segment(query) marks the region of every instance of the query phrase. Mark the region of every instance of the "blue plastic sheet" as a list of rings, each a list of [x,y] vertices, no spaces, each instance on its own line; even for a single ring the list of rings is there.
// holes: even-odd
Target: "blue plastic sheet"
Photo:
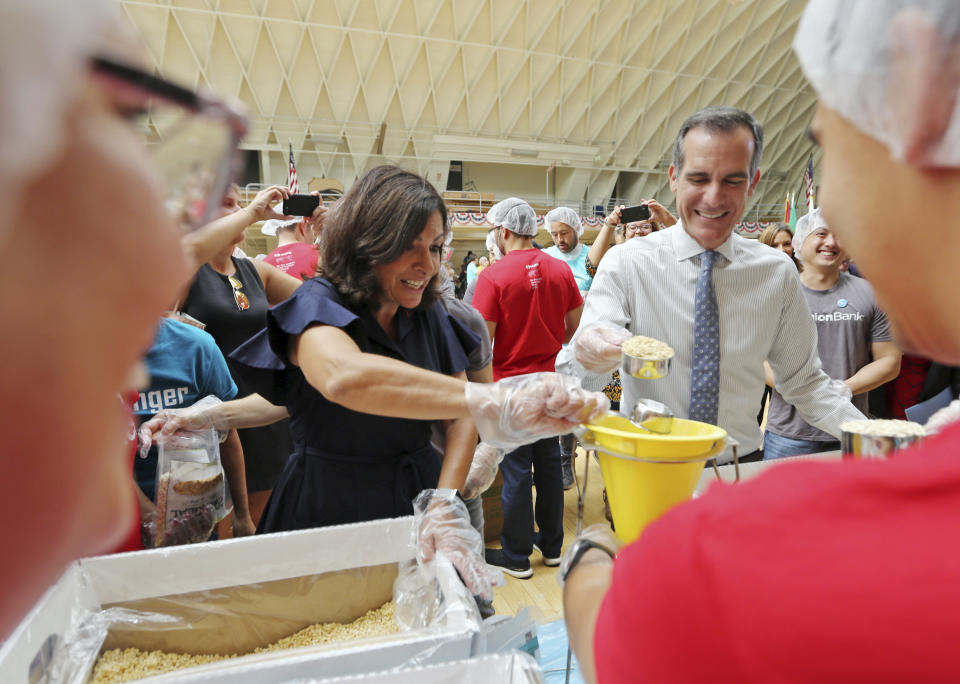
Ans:
[[[565,680],[568,639],[564,621],[561,619],[538,626],[538,636],[540,648],[540,663],[547,684],[562,684]],[[576,658],[572,656],[570,683],[584,684]]]

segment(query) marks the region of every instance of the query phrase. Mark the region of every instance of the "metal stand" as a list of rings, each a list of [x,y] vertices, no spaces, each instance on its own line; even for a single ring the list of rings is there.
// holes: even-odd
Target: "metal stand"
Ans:
[[[739,483],[740,479],[740,474],[738,452],[738,444],[732,444],[733,457],[733,461],[735,469],[735,483]],[[713,469],[715,476],[718,481],[722,481],[718,467],[714,458],[710,462]]]

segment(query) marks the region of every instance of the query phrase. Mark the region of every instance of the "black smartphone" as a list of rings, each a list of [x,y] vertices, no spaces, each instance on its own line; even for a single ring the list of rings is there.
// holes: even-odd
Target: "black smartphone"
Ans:
[[[645,205],[635,205],[637,206],[626,207],[620,211],[620,221],[623,225],[634,222],[646,220],[651,217],[651,212],[649,206]]]
[[[320,203],[320,197],[316,195],[304,194],[294,194],[283,200],[282,213],[288,216],[311,216]]]

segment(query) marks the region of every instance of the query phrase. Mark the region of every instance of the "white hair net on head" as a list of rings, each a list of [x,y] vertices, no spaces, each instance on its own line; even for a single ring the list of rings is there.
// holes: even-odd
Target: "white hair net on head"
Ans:
[[[798,219],[794,235],[792,239],[792,244],[795,258],[801,259],[800,253],[803,244],[807,237],[815,231],[824,227],[828,227],[826,222],[821,213],[820,208],[816,208]]]
[[[550,223],[559,222],[573,228],[576,232],[578,238],[583,234],[584,228],[577,212],[571,208],[563,206],[552,209],[546,214],[545,219],[548,229]]]
[[[528,203],[521,199],[513,197],[504,200],[492,206],[486,215],[487,220],[494,226],[503,226],[515,234],[530,237],[537,235],[537,226],[535,213]]]
[[[103,37],[103,28],[117,20],[117,5],[106,0],[5,0],[0,6],[0,205],[5,208],[0,224],[0,239],[5,235],[16,199],[24,187],[54,161],[64,142],[64,118],[85,84],[84,75],[88,67],[87,59]]]
[[[823,103],[890,150],[892,158],[920,166],[960,166],[960,107],[955,107],[960,76],[957,64],[960,59],[960,2],[952,0],[811,0],[807,5],[792,44],[803,70]]]

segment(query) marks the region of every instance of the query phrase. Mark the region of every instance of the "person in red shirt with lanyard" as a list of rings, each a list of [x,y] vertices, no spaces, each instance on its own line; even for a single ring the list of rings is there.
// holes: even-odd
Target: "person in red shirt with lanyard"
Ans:
[[[779,465],[751,481],[734,486],[714,485],[704,496],[672,509],[611,560],[616,545],[594,528],[574,543],[563,567],[565,612],[570,639],[588,681],[951,681],[960,677],[960,653],[953,646],[960,637],[960,553],[952,542],[960,525],[960,426],[940,416],[941,433],[889,459]],[[876,291],[878,303],[889,316],[898,345],[946,364],[960,364],[960,318],[956,314],[957,259],[960,255],[960,119],[956,57],[960,50],[960,5],[950,0],[924,2],[814,0],[808,4],[793,44],[804,71],[821,99],[810,132],[823,149],[822,212]],[[923,225],[924,240],[903,240],[902,225]],[[943,411],[957,417],[956,403]]]

